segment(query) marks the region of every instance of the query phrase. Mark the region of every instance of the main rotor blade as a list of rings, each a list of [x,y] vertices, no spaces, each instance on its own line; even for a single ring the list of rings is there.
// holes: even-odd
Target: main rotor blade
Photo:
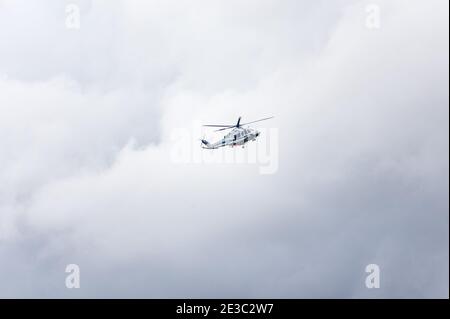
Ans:
[[[242,124],[240,124],[241,126],[250,124],[266,120],[274,118],[274,116],[266,118],[265,118],[258,120]]]
[[[222,131],[230,129],[237,127],[233,125],[234,126],[226,127],[221,129],[215,130],[215,132]]]
[[[201,126],[208,127],[233,127],[236,125],[203,125]]]

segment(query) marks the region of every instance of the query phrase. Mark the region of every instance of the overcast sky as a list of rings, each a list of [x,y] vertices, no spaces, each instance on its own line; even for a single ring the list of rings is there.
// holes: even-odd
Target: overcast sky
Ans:
[[[449,298],[449,7],[447,0],[302,1],[292,0],[100,1],[0,0],[0,297],[71,298],[87,297],[166,298],[226,297],[231,298],[417,298]],[[268,174],[261,174],[261,163],[208,163],[190,158],[181,162],[173,158],[180,141],[175,132],[189,132],[185,143],[190,152],[203,155],[197,140],[202,134],[213,140],[219,136],[198,129],[199,123],[234,123],[240,115],[246,122],[272,115],[276,119],[256,125],[270,137],[270,159],[277,166]],[[81,289],[67,289],[65,268],[69,264],[79,264]],[[368,289],[365,284],[367,264],[380,266],[380,289]],[[251,152],[263,139],[244,149],[227,149],[223,152]]]

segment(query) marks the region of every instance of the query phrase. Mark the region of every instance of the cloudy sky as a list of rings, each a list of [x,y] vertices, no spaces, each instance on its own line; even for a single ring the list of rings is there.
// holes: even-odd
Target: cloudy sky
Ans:
[[[449,2],[444,0],[303,1],[295,0],[180,0],[124,1],[0,0],[0,298],[85,298],[165,298],[225,297],[230,298],[449,298],[449,29]],[[224,149],[222,156],[248,154],[267,145],[266,158],[255,161],[209,161],[197,142],[201,135],[213,140],[219,137],[200,128],[200,123],[234,123],[239,115],[248,121],[271,115],[276,119],[256,125],[266,136],[246,149]],[[67,264],[77,264],[80,269],[80,289],[66,289]],[[367,264],[380,266],[380,288],[369,289],[365,286]]]

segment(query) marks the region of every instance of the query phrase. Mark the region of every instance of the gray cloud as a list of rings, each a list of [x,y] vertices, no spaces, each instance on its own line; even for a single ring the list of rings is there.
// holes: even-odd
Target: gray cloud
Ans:
[[[0,39],[10,39],[0,42],[0,164],[0,296],[5,297],[359,297],[448,297],[448,2],[377,1],[381,10],[381,29],[372,30],[365,27],[367,2],[231,1],[199,1],[187,4],[159,0],[146,4],[132,2],[81,1],[81,30],[66,30],[64,4],[52,0],[36,4],[0,1]],[[277,118],[267,125],[279,128],[279,168],[275,175],[260,175],[256,165],[174,163],[171,159],[173,129],[201,121],[234,121],[238,114],[250,119],[272,114]],[[65,289],[65,264],[80,264],[82,289]],[[381,265],[381,288],[369,290],[364,286],[366,264]]]

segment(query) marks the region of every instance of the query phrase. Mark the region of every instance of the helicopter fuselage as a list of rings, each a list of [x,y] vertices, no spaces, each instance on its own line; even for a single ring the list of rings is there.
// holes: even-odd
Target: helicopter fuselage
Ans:
[[[247,142],[256,140],[256,139],[260,134],[260,132],[256,130],[251,128],[247,128],[239,127],[240,128],[235,128],[227,134],[220,140],[214,143],[210,143],[205,140],[202,140],[202,147],[206,149],[216,149],[222,147],[228,146],[232,147],[239,146],[244,146]]]

